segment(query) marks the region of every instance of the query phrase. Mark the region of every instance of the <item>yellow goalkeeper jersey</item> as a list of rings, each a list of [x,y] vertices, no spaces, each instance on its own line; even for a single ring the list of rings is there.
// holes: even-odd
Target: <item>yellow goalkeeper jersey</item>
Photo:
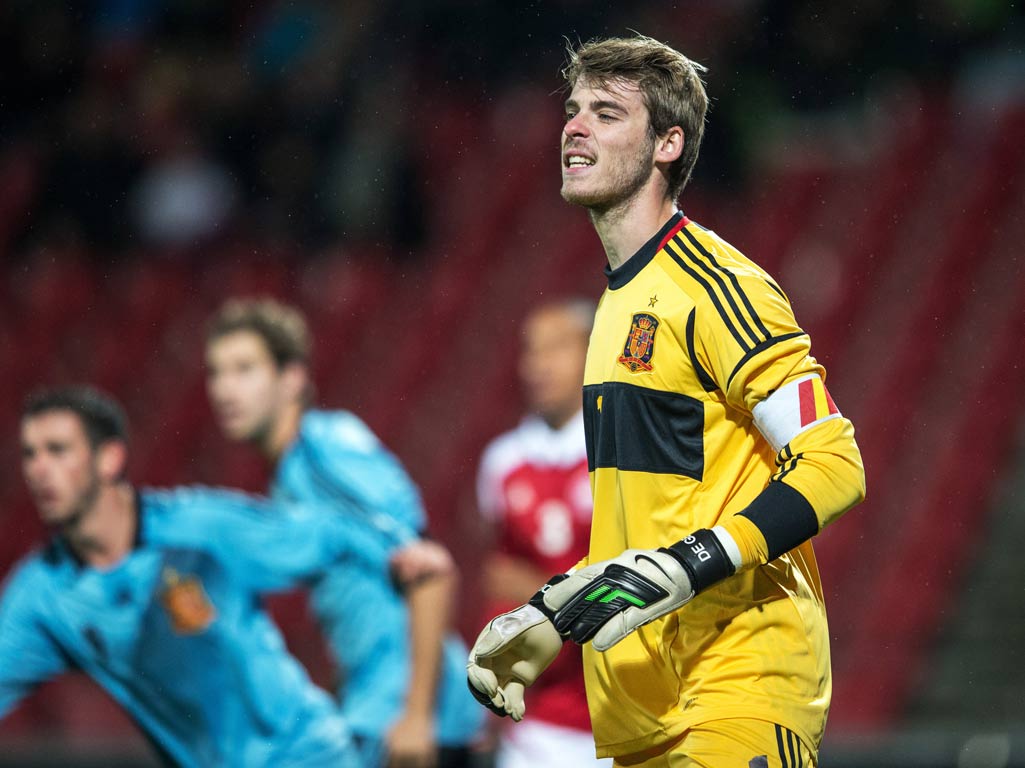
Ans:
[[[665,547],[699,529],[722,525],[738,543],[744,564],[737,574],[710,588],[677,611],[639,629],[604,654],[584,646],[584,665],[589,706],[599,756],[625,755],[653,747],[704,721],[735,717],[764,719],[786,726],[816,748],[821,739],[831,694],[828,634],[821,585],[809,537],[864,497],[864,475],[851,423],[840,414],[825,388],[823,368],[810,356],[810,339],[797,325],[787,297],[764,271],[713,233],[677,214],[636,254],[616,270],[607,270],[609,285],[600,302],[588,350],[584,386],[585,421],[594,510],[588,562],[607,560],[627,549]],[[806,510],[805,515],[781,508],[740,515],[773,482],[786,484]],[[789,551],[773,551],[787,541],[804,542]]]

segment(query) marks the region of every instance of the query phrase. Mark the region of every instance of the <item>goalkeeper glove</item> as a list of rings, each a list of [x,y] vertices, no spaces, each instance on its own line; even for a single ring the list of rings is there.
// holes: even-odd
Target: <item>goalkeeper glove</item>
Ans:
[[[739,550],[730,535],[720,527],[714,530],[702,529],[668,547],[655,550],[630,549],[615,558],[585,567],[578,571],[553,577],[530,601],[551,623],[560,636],[582,644],[591,640],[595,650],[605,651],[639,627],[678,609],[705,588],[733,574],[740,562]]]
[[[515,721],[521,720],[525,711],[523,696],[525,687],[530,686],[557,656],[563,644],[563,638],[548,619],[536,606],[528,604],[492,619],[481,632],[470,653],[467,666],[467,675],[470,691],[479,702],[500,716],[510,715]]]
[[[556,575],[523,606],[489,621],[471,650],[467,667],[469,689],[476,699],[496,714],[521,720],[525,711],[523,693],[553,661],[567,638],[581,644],[593,640],[594,649],[604,652],[639,627],[684,605],[703,589],[733,574],[741,561],[739,551],[731,536],[721,528],[714,530],[701,529],[669,547],[656,550],[631,549],[612,559],[591,565],[573,573]]]

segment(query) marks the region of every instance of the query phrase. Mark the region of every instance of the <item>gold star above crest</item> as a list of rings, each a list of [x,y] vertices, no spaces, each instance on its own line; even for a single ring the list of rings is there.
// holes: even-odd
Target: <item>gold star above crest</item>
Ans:
[[[657,304],[658,300],[657,294],[656,294],[649,298],[649,307],[653,307]]]

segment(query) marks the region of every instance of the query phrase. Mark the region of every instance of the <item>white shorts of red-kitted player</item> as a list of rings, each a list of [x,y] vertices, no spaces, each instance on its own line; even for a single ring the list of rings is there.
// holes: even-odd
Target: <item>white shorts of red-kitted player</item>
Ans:
[[[505,731],[496,758],[496,768],[612,768],[613,761],[609,759],[599,759],[595,757],[595,747],[592,733],[536,721],[526,720]]]

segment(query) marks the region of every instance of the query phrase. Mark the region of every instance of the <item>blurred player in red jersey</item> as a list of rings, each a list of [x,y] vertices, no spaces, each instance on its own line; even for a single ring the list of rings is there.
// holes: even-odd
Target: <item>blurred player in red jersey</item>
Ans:
[[[485,564],[484,577],[488,617],[526,602],[549,572],[566,571],[587,554],[592,511],[580,391],[587,345],[595,309],[593,301],[569,299],[540,306],[529,315],[525,323],[519,371],[530,413],[515,429],[493,440],[483,454],[478,479],[479,510],[493,527],[495,547]],[[596,760],[584,687],[580,647],[567,643],[556,661],[530,690],[530,713],[525,722],[503,734],[497,757],[497,768],[534,768],[609,765],[611,760]]]

